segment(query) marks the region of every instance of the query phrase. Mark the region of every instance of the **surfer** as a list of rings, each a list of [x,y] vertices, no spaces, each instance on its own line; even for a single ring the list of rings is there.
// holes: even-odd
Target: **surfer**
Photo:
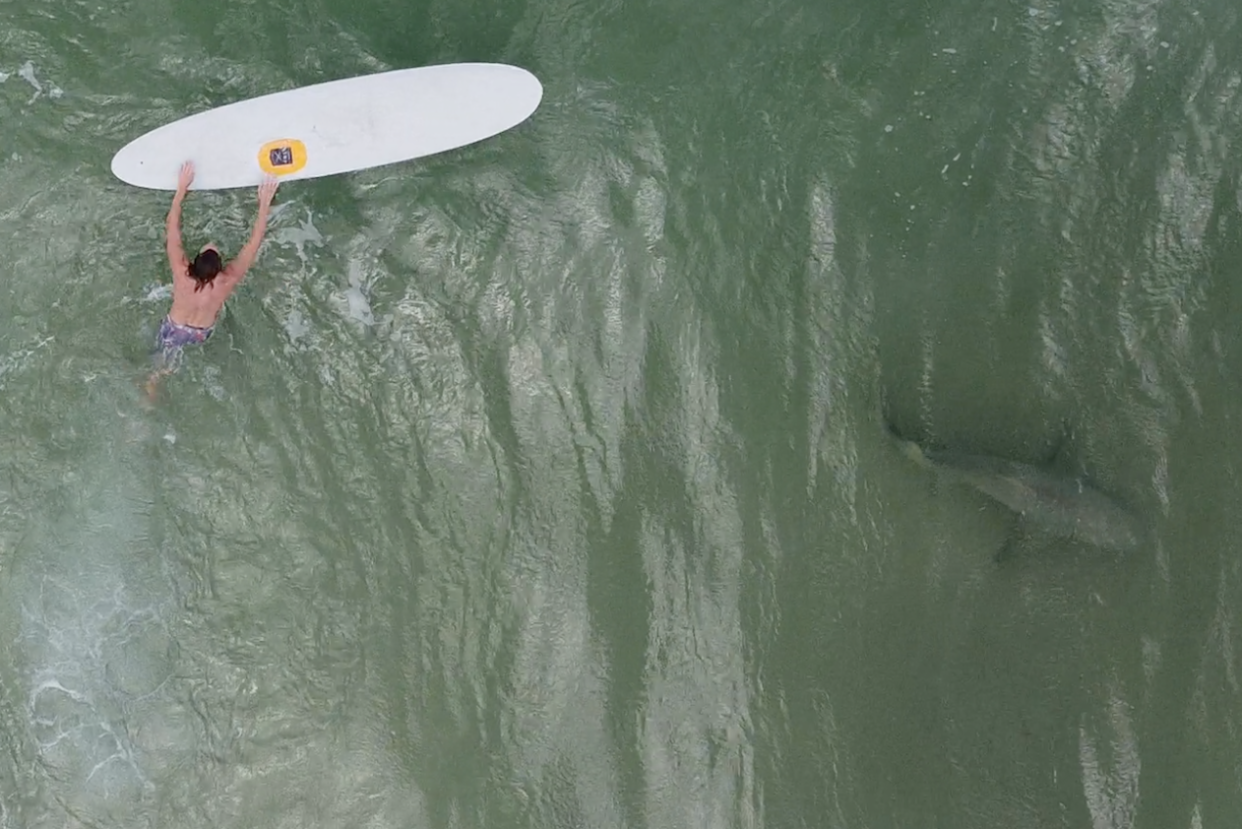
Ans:
[[[258,188],[258,212],[250,238],[235,259],[225,265],[218,247],[211,243],[204,244],[191,263],[183,250],[180,227],[181,204],[194,178],[194,162],[188,161],[181,166],[178,184],[166,222],[166,250],[173,278],[173,296],[170,310],[162,322],[157,336],[156,368],[147,381],[146,388],[149,398],[154,399],[159,378],[176,370],[183,348],[188,345],[204,343],[212,334],[218,315],[228,297],[240,283],[255,260],[263,240],[272,199],[279,182],[274,176],[267,176]]]

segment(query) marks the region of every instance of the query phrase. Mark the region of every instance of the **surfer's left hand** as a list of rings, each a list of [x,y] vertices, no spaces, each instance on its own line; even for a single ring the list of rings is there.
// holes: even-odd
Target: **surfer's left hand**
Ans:
[[[193,182],[195,171],[193,161],[185,161],[180,169],[178,186],[181,191],[186,191]]]
[[[260,208],[266,210],[271,203],[273,197],[279,184],[279,180],[275,176],[267,175],[260,185],[258,191],[258,197]]]

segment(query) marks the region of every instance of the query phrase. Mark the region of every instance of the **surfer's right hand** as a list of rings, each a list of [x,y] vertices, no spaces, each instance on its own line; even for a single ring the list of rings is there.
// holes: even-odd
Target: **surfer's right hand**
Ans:
[[[179,189],[183,191],[187,190],[194,178],[194,165],[192,161],[185,161],[180,169],[178,185]]]
[[[260,206],[263,208],[270,206],[273,197],[280,181],[274,176],[268,175],[260,185],[258,189],[258,197]]]

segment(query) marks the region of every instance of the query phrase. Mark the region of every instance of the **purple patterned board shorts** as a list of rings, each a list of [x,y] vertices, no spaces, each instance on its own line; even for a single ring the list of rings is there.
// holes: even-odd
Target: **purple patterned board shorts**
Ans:
[[[203,328],[177,323],[171,320],[170,316],[166,316],[161,324],[157,338],[157,351],[155,355],[157,362],[162,363],[162,367],[170,369],[176,368],[184,346],[205,343],[213,333],[214,327]]]

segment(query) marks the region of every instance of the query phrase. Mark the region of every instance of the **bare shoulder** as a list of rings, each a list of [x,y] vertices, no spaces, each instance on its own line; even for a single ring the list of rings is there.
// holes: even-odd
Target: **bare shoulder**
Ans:
[[[231,283],[237,283],[243,280],[253,265],[253,257],[249,256],[247,251],[243,250],[238,256],[227,263],[221,272],[221,276],[226,278]]]
[[[219,275],[220,281],[232,287],[239,283],[245,275],[247,269],[240,267],[236,259],[227,263],[222,269]]]
[[[180,263],[170,260],[169,264],[174,288],[185,283],[191,283],[193,281],[189,275],[190,263],[183,259]]]
[[[170,269],[175,280],[179,278],[189,278],[188,273],[190,267],[190,263],[186,256],[180,251],[174,252],[169,250],[168,261]]]

